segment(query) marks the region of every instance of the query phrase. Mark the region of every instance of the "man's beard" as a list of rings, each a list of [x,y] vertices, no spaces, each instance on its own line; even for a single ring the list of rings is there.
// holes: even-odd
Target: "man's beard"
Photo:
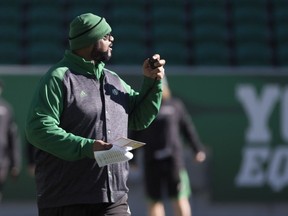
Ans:
[[[97,45],[96,43],[91,52],[91,58],[96,62],[102,62],[100,61],[106,62],[110,60],[111,56],[109,56],[109,50],[108,50],[104,52],[105,51],[99,51],[98,47],[98,43]]]

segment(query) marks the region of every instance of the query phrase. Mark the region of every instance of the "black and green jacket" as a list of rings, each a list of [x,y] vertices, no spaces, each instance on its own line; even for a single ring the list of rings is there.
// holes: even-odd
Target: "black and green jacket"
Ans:
[[[91,62],[87,61],[66,50],[64,58],[44,75],[40,81],[35,94],[27,117],[26,130],[27,140],[37,148],[36,156],[36,176],[38,203],[39,208],[51,207],[74,204],[85,203],[115,202],[128,192],[126,181],[128,177],[128,163],[118,163],[99,168],[94,158],[92,147],[94,140],[99,139],[110,142],[120,137],[127,137],[128,128],[137,130],[145,128],[153,121],[159,110],[161,101],[161,82],[145,77],[140,92],[136,92],[115,73],[104,68],[104,62],[96,66]]]

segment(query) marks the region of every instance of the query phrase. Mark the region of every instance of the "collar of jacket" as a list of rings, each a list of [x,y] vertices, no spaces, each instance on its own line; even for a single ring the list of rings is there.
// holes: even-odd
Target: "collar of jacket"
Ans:
[[[83,74],[87,74],[95,75],[98,81],[103,73],[103,69],[105,65],[105,63],[101,62],[99,64],[95,65],[93,61],[88,61],[81,57],[75,54],[69,50],[67,50],[66,49],[64,58],[65,58],[70,61],[75,65],[75,70],[78,70],[76,71]]]

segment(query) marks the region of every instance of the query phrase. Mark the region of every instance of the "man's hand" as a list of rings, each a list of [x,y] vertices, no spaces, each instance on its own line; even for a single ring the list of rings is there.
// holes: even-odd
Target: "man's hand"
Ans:
[[[97,151],[110,150],[108,149],[112,148],[113,145],[109,143],[107,143],[101,140],[95,140],[94,144],[93,145],[93,151]]]
[[[164,66],[166,62],[164,59],[161,59],[159,54],[154,54],[151,58],[153,59],[154,65],[152,65],[156,68],[151,67],[149,63],[149,58],[144,61],[143,66],[143,72],[144,76],[149,77],[153,79],[161,80],[164,76],[165,72]]]
[[[196,154],[195,158],[197,162],[201,162],[205,161],[206,157],[206,156],[205,152],[201,151]]]

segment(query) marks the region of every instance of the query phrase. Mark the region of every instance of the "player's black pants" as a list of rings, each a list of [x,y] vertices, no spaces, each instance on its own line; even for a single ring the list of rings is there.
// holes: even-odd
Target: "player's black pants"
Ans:
[[[129,216],[131,215],[129,207],[127,201],[127,195],[115,203],[110,203],[88,204],[80,204],[51,208],[38,209],[39,214],[39,216],[109,216]]]

